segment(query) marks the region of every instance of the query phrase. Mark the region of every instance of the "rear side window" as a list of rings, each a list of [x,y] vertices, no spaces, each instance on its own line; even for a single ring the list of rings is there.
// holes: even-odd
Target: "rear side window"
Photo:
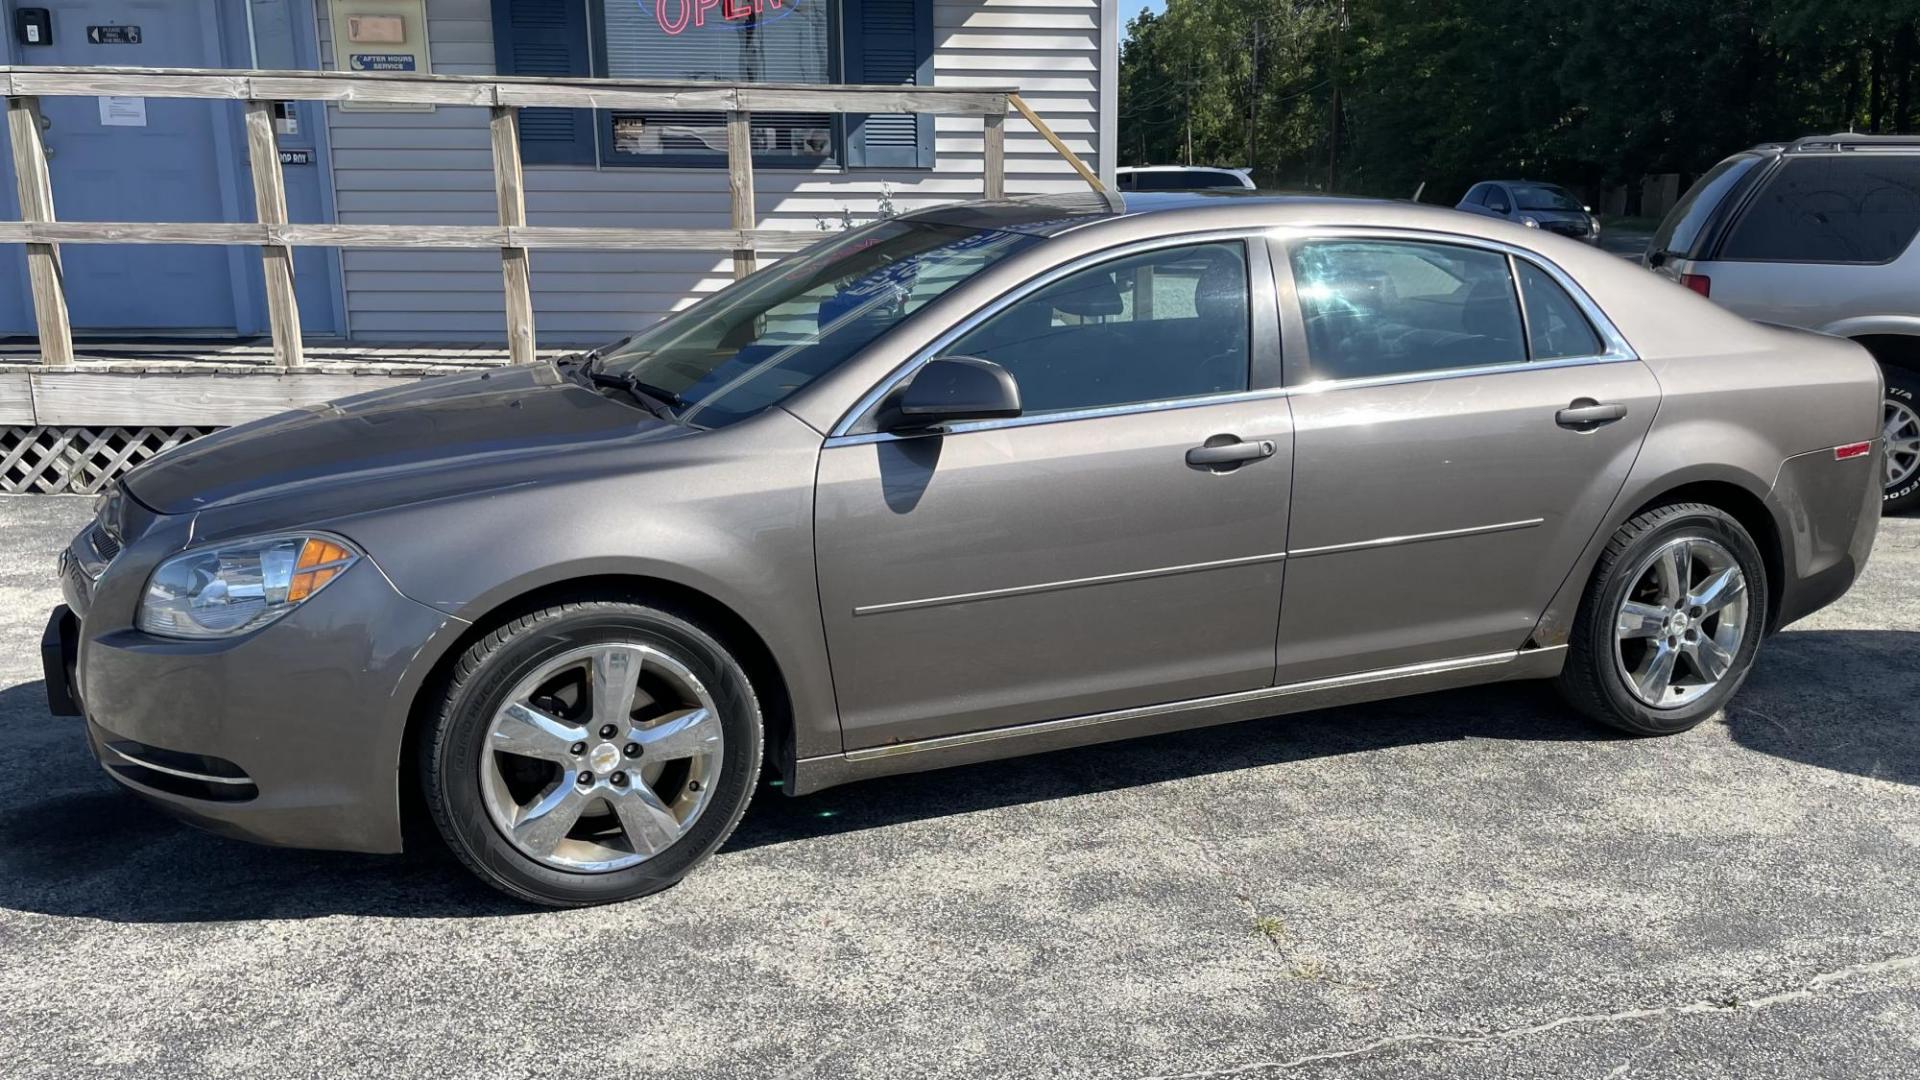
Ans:
[[[1313,380],[1355,379],[1495,364],[1522,364],[1529,359],[1519,304],[1505,254],[1480,249],[1419,241],[1323,240],[1294,244],[1290,258],[1309,345],[1311,374]]]
[[[1571,296],[1542,269],[1523,259],[1516,260],[1526,316],[1532,358],[1537,361],[1595,356],[1604,351],[1601,339]]]
[[[1783,164],[1737,221],[1717,256],[1722,259],[1822,263],[1883,263],[1900,256],[1920,230],[1920,157],[1853,153],[1792,158]]]
[[[1692,185],[1663,220],[1652,239],[1649,250],[1653,253],[1691,258],[1702,231],[1722,204],[1763,159],[1759,154],[1740,154],[1723,160]]]

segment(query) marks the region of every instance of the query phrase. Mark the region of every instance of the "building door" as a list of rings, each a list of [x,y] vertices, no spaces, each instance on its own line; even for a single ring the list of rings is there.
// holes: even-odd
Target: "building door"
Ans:
[[[231,102],[150,98],[45,97],[41,100],[57,218],[65,221],[232,221],[238,181],[232,169],[222,176],[221,162],[233,162]],[[61,249],[71,319],[76,332],[233,333],[237,325],[233,259],[225,247],[202,245],[116,245],[66,244]],[[41,46],[12,45],[16,64],[211,68],[223,66],[221,29],[210,4],[202,0],[43,0],[52,11],[52,43]],[[17,265],[11,267],[11,290],[24,296],[27,285]]]

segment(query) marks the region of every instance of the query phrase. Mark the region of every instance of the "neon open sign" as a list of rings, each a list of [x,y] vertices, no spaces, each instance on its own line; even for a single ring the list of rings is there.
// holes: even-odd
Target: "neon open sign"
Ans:
[[[662,30],[669,35],[679,35],[690,28],[697,29],[740,30],[762,25],[788,16],[806,0],[651,0],[637,0],[644,11],[651,5],[652,13]]]

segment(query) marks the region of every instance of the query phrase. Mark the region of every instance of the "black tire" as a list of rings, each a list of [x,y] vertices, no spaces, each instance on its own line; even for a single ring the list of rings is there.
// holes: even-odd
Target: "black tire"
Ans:
[[[1898,405],[1916,415],[1920,415],[1920,374],[1906,369],[1882,364],[1886,387],[1886,400],[1889,406]],[[1901,513],[1920,509],[1920,469],[1888,487],[1884,491],[1883,513]]]
[[[717,638],[684,616],[661,608],[626,602],[594,601],[562,604],[516,618],[474,643],[455,664],[439,715],[425,737],[419,756],[423,795],[440,832],[456,856],[483,881],[520,900],[553,907],[578,907],[633,899],[671,887],[720,846],[736,827],[752,796],[761,767],[763,715],[746,670]],[[515,686],[551,659],[581,646],[611,641],[639,643],[664,652],[692,671],[708,690],[720,715],[724,744],[716,782],[705,807],[674,843],[637,865],[601,872],[569,871],[546,865],[516,849],[495,825],[480,792],[481,748],[491,719]]]
[[[1567,661],[1556,683],[1565,700],[1592,720],[1638,735],[1669,735],[1689,730],[1719,710],[1745,680],[1763,637],[1768,607],[1768,583],[1762,556],[1748,532],[1735,518],[1716,507],[1695,503],[1679,503],[1655,507],[1631,519],[1613,535],[1602,554],[1581,603],[1570,640]],[[1631,690],[1615,658],[1615,626],[1621,607],[1647,559],[1659,548],[1686,535],[1715,541],[1734,557],[1747,583],[1746,623],[1738,651],[1719,683],[1680,707],[1655,709],[1642,702]]]

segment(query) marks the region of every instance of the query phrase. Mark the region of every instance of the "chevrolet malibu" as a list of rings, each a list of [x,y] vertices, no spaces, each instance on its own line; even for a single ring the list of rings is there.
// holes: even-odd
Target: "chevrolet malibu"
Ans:
[[[950,205],[834,236],[618,343],[560,360],[428,381],[248,423],[186,445],[124,477],[61,559],[64,596],[43,642],[53,711],[84,715],[92,751],[113,780],[206,829],[271,844],[395,853],[416,805],[475,874],[518,898],[556,906],[618,901],[668,887],[726,841],[767,768],[790,796],[871,777],[1480,683],[1553,678],[1575,711],[1636,734],[1672,734],[1696,726],[1738,691],[1768,634],[1841,596],[1867,560],[1880,510],[1880,375],[1866,351],[1842,340],[1751,323],[1623,261],[1541,231],[1416,205],[1295,197],[1135,194]]]

